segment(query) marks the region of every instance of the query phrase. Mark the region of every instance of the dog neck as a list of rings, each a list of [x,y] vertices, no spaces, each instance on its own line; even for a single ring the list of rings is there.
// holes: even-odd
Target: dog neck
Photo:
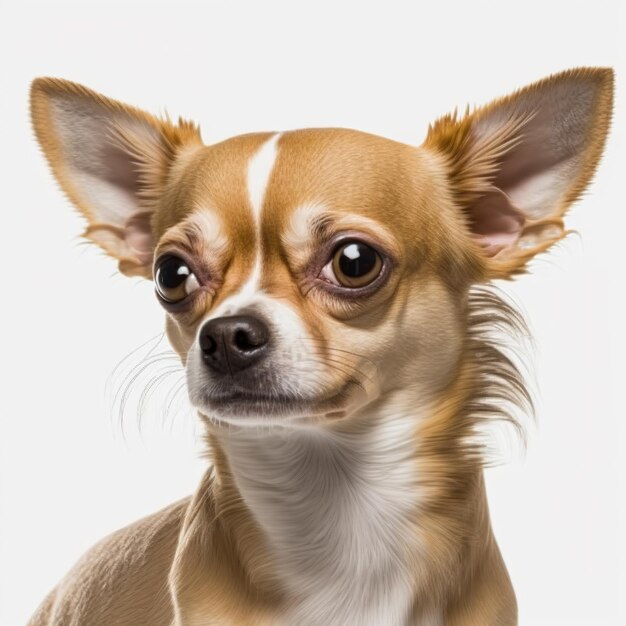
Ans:
[[[352,416],[349,425],[340,424],[324,429],[220,430],[214,440],[224,457],[218,480],[229,482],[231,498],[233,486],[263,535],[279,586],[286,596],[289,608],[286,623],[403,624],[413,609],[417,587],[430,585],[434,577],[433,565],[427,566],[429,543],[435,539],[428,532],[429,523],[419,525],[432,497],[432,485],[420,478],[419,425],[427,420],[410,393],[405,392],[379,400],[359,415]],[[420,571],[427,571],[429,582],[417,580]],[[421,606],[422,613],[436,611],[436,607]],[[450,536],[449,528],[443,523],[439,529]]]

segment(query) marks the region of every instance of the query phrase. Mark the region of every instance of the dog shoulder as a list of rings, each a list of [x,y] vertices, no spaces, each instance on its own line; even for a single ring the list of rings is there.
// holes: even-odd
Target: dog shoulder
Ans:
[[[27,626],[65,626],[72,624],[83,626],[100,625],[120,626],[131,625],[169,626],[173,618],[173,614],[168,586],[168,575],[175,552],[181,525],[190,500],[187,498],[115,532],[104,538],[83,555],[66,576],[41,604]]]

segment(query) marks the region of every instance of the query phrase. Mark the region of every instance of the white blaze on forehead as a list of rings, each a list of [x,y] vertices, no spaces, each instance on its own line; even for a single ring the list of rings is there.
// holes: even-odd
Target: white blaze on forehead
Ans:
[[[265,194],[275,162],[277,154],[277,142],[282,134],[278,133],[267,140],[252,157],[248,165],[248,172],[247,176],[248,192],[253,215],[258,228],[260,228],[261,214]]]
[[[282,134],[278,133],[266,140],[251,158],[248,164],[247,181],[249,198],[253,217],[257,231],[257,246],[254,265],[249,277],[237,292],[225,300],[212,315],[212,317],[235,314],[239,310],[259,300],[262,293],[259,287],[261,272],[261,216],[266,190],[268,186],[277,156],[277,142]]]

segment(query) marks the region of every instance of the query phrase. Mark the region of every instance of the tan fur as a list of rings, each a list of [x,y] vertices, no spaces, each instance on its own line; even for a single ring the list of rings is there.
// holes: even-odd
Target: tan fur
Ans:
[[[166,332],[181,361],[186,364],[202,323],[244,285],[260,262],[259,290],[297,314],[319,374],[309,422],[340,441],[366,441],[388,410],[402,415],[415,410],[412,440],[410,514],[401,520],[407,531],[404,549],[410,568],[411,607],[405,624],[460,626],[509,626],[518,623],[515,595],[491,529],[482,472],[485,454],[479,435],[492,419],[504,419],[516,425],[515,408],[532,409],[519,369],[495,343],[491,331],[518,332],[524,327],[517,313],[483,283],[526,271],[528,261],[564,236],[563,214],[588,184],[600,157],[608,128],[612,103],[612,72],[598,68],[561,73],[460,118],[449,115],[436,122],[420,148],[346,129],[309,129],[284,133],[277,138],[277,156],[265,192],[259,229],[255,226],[246,185],[247,164],[272,135],[268,133],[243,135],[212,146],[202,146],[195,125],[155,118],[66,81],[39,78],[33,83],[32,106],[34,129],[60,185],[90,223],[85,234],[118,259],[123,273],[152,276],[151,259],[172,252],[190,259],[203,284],[186,307],[167,316]],[[91,550],[41,605],[30,626],[101,625],[152,626],[258,625],[280,623],[293,607],[280,572],[280,558],[239,487],[223,423],[201,413],[213,462],[193,497],[112,535]],[[519,237],[496,255],[483,246],[472,229],[471,207],[489,194],[498,193],[499,173],[540,115],[527,104],[556,85],[592,92],[589,116],[579,121],[582,148],[574,153],[566,191],[545,217],[525,216]],[[59,99],[96,112],[110,131],[108,141],[128,157],[136,174],[137,213],[150,220],[152,248],[137,255],[129,251],[127,227],[98,222],[85,200],[80,178],[72,178],[61,133],[68,132],[56,119],[52,102]],[[336,232],[358,232],[394,259],[387,282],[366,299],[355,301],[330,296],[308,273],[312,262]]]

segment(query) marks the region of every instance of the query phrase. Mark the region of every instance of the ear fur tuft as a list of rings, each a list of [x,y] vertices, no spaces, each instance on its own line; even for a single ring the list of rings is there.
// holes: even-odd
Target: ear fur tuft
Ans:
[[[563,221],[566,210],[583,192],[594,174],[604,147],[612,113],[613,91],[613,70],[606,68],[579,68],[556,74],[470,112],[469,107],[463,115],[445,115],[430,126],[424,146],[444,157],[455,202],[463,212],[473,239],[486,259],[490,277],[509,277],[525,271],[527,262],[537,254],[546,250],[567,234]]]

